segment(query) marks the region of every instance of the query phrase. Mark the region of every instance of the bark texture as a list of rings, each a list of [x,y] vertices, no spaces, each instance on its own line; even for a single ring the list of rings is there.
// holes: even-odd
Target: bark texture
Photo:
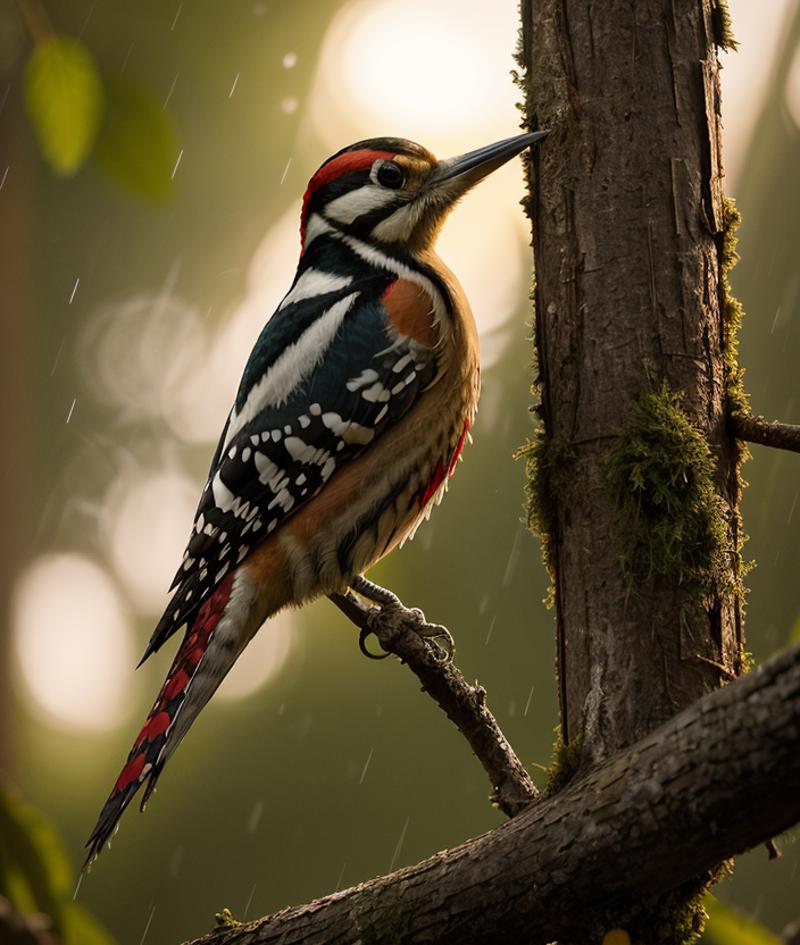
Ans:
[[[398,872],[248,924],[217,929],[193,945],[330,945],[397,945],[401,943],[444,943],[545,945],[555,940],[600,941],[604,932],[623,923],[630,929],[637,912],[648,911],[648,898],[670,890],[717,863],[784,830],[800,818],[800,646],[703,699],[552,798],[532,806],[494,831]]]
[[[676,580],[651,576],[645,587],[631,583],[620,564],[629,542],[606,480],[605,459],[634,403],[663,382],[683,395],[683,409],[711,447],[715,463],[714,486],[721,498],[731,546],[737,548],[739,487],[736,444],[728,429],[725,378],[724,288],[720,278],[723,220],[718,71],[711,0],[523,0],[522,64],[526,70],[528,127],[552,130],[534,164],[531,205],[536,266],[536,337],[546,438],[570,450],[573,464],[559,484],[551,543],[554,559],[562,736],[566,742],[580,737],[584,768],[631,743],[741,670],[742,634],[739,600],[725,591],[698,596]],[[729,555],[730,583],[737,583],[738,555]]]

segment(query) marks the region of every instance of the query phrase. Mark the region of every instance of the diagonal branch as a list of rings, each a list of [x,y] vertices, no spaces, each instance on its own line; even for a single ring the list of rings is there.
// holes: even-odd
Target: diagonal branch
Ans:
[[[375,634],[384,650],[399,657],[418,677],[424,690],[432,697],[464,736],[486,772],[492,785],[491,800],[509,817],[516,815],[538,796],[537,789],[486,705],[486,691],[479,685],[471,686],[451,660],[442,660],[427,640],[433,637],[431,629],[449,637],[445,629],[429,625],[420,611],[406,608],[399,604],[377,608],[368,605],[349,592],[345,595],[330,595],[333,602],[361,629]]]
[[[736,853],[759,844],[800,821],[800,647],[795,647],[743,678],[709,694],[630,747],[551,798],[530,807],[491,832],[397,872],[239,927],[218,929],[193,945],[328,945],[402,945],[413,942],[468,942],[483,945],[504,941],[541,945],[556,940],[587,941],[643,907],[642,900],[678,886]]]
[[[800,425],[782,423],[778,421],[769,422],[762,416],[732,417],[733,432],[739,439],[775,448],[796,452],[800,452]]]

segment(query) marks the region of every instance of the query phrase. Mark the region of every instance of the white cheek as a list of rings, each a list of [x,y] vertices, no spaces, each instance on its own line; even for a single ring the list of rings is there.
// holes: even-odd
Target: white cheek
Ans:
[[[419,221],[424,209],[417,200],[401,207],[374,227],[372,231],[372,236],[379,240],[386,242],[402,242],[408,240]]]
[[[395,200],[395,194],[373,184],[368,184],[344,194],[327,204],[325,208],[325,214],[328,218],[344,224],[351,224],[359,217],[376,209],[386,206]]]

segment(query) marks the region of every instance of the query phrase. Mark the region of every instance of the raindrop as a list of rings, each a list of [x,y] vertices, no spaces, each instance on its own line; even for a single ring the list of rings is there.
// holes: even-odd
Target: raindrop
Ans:
[[[374,752],[374,748],[371,748],[368,755],[365,763],[361,772],[359,780],[359,784],[363,784],[366,774]]]
[[[776,310],[770,330],[770,334],[773,334],[780,317],[781,311],[781,306],[778,306]]]
[[[0,181],[0,191],[2,191],[4,185],[11,165],[7,165]]]
[[[144,945],[147,936],[153,919],[156,907],[153,905],[142,936],[139,945]]]
[[[121,64],[120,69],[120,73],[124,72],[126,68],[131,54],[135,45],[135,42],[131,42]]]
[[[279,706],[278,713],[279,716],[284,716],[285,712],[285,703],[282,702]]]
[[[535,685],[531,687],[531,688],[523,713],[523,717],[526,717],[530,707],[532,699],[534,693]]]
[[[292,114],[297,111],[299,104],[298,99],[294,96],[287,96],[280,102],[280,107],[283,112],[287,114]]]
[[[256,884],[254,884],[252,888],[245,907],[244,912],[244,918],[246,919],[248,915],[252,902],[256,888]]]
[[[66,339],[64,337],[61,343],[56,354],[50,374],[51,377],[53,377],[59,363]]]
[[[490,623],[489,629],[485,641],[485,646],[489,644],[493,631],[497,617],[496,614],[492,619]]]
[[[267,11],[267,7],[265,3],[255,3],[253,6],[253,15],[259,17],[264,16]]]
[[[11,87],[10,81],[6,86],[5,90],[2,97],[2,100],[0,100],[0,113],[2,113],[6,103]]]
[[[393,854],[389,867],[389,873],[393,870],[402,848],[410,821],[410,816],[407,816]]]
[[[252,810],[248,819],[247,828],[248,833],[253,834],[257,830],[263,813],[264,805],[262,800],[257,801]]]
[[[77,900],[78,895],[83,879],[84,875],[84,871],[81,871],[78,878],[73,894],[73,901]]]
[[[280,185],[283,185],[289,170],[290,166],[292,162],[292,158],[290,157],[287,162],[280,180]]]
[[[174,179],[180,165],[182,158],[184,152],[182,148],[179,152],[177,159],[171,174],[171,179]]]
[[[82,38],[88,26],[90,20],[94,12],[96,5],[96,0],[94,0],[89,10],[79,31],[78,36],[80,38]]]
[[[181,73],[177,72],[173,80],[166,97],[162,105],[162,111],[166,109],[169,102],[171,98],[177,83],[180,74]]]
[[[229,92],[229,98],[232,97],[236,89],[240,76],[240,72],[237,72]]]
[[[520,555],[520,544],[522,533],[521,529],[518,529],[516,534],[514,540],[502,581],[502,586],[509,586]]]
[[[81,277],[77,277],[68,301],[68,305],[71,305],[73,301],[77,291]]]
[[[76,398],[74,398],[70,407],[66,420],[66,424],[69,424],[75,408],[76,402]]]
[[[489,601],[489,594],[484,594],[481,600],[478,609],[479,616],[485,614]]]
[[[787,526],[791,523],[797,502],[798,498],[798,493],[796,493],[791,504],[787,520]]]
[[[182,864],[183,854],[183,846],[178,846],[173,852],[170,861],[169,872],[171,876],[176,877],[179,875]]]
[[[183,3],[179,3],[178,7],[171,25],[170,31],[174,31],[176,25],[182,10]]]
[[[342,882],[344,874],[347,864],[346,860],[342,865],[335,886],[334,891],[338,891],[341,887]]]
[[[297,61],[297,53],[289,51],[285,54],[282,59],[282,64],[285,69],[292,69],[296,65]]]

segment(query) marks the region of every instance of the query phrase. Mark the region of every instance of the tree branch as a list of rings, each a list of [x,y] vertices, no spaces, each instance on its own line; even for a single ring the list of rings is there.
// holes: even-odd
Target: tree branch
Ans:
[[[800,452],[800,425],[787,424],[776,421],[768,422],[763,416],[749,417],[733,416],[732,420],[733,432],[739,439],[775,448],[796,452]]]
[[[367,605],[352,593],[330,595],[332,601],[361,629],[375,634],[384,650],[397,656],[416,674],[422,684],[422,689],[432,697],[464,736],[486,772],[492,785],[491,801],[509,817],[516,815],[538,796],[539,792],[486,705],[486,691],[479,685],[471,686],[452,661],[439,658],[427,640],[436,635],[430,631],[440,630],[449,637],[449,633],[443,628],[427,624],[421,611],[406,608],[399,604],[378,608]]]
[[[403,943],[468,941],[473,945],[510,941],[538,945],[558,940],[589,941],[627,914],[647,908],[642,899],[676,887],[736,853],[760,844],[800,820],[800,647],[795,647],[739,680],[709,694],[648,735],[551,798],[533,806],[491,832],[390,875],[239,927],[219,929],[196,941],[195,945],[326,945],[399,945]]]

